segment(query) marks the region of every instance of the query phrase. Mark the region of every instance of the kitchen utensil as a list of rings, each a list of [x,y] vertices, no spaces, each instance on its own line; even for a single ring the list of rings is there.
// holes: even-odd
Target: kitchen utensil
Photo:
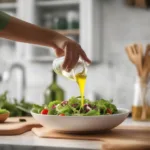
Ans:
[[[141,44],[135,44],[130,46],[129,45],[126,49],[126,53],[127,52],[129,58],[133,64],[135,64],[136,67],[138,72],[138,80],[136,81],[135,88],[134,104],[132,108],[133,114],[133,119],[138,120],[139,118],[139,116],[141,116],[140,120],[147,120],[148,118],[148,110],[149,108],[146,102],[146,97],[148,85],[148,77],[150,69],[150,55],[149,57],[150,49],[150,45],[147,45],[146,52],[144,56],[143,55],[143,49]],[[142,107],[142,111],[141,113],[141,109]],[[138,97],[136,96],[137,94],[138,96]],[[141,105],[136,105],[139,104]]]
[[[18,135],[26,132],[29,131],[34,127],[41,127],[41,125],[31,117],[12,117],[8,118],[5,122],[0,124],[0,135]],[[18,120],[23,119],[27,120],[25,122],[21,122]]]
[[[93,116],[63,116],[63,117],[55,115],[46,115],[38,114],[31,112],[32,115],[40,124],[49,129],[57,131],[70,132],[85,132],[96,131],[100,131],[109,130],[117,126],[125,120],[129,113],[129,110],[121,108],[120,108],[118,113],[116,114],[107,115]]]
[[[143,120],[147,119],[147,115],[148,107],[146,102],[146,98],[145,98],[147,91],[147,87],[148,77],[150,70],[150,44],[148,44],[146,48],[145,57],[144,55],[143,62],[143,69],[141,81],[142,93],[143,104],[142,111],[141,119]]]
[[[142,59],[143,55],[142,48],[139,48],[138,46],[138,48],[134,45],[132,45],[125,48],[125,49],[130,60],[133,64],[135,64],[136,67],[138,72],[138,75],[141,76],[142,72]]]
[[[141,119],[144,120],[147,118],[146,105],[146,99],[145,99],[147,88],[146,78],[143,76],[144,72],[143,71],[144,66],[143,63],[144,63],[143,54],[141,54],[141,71],[142,69],[140,76],[139,80],[140,78],[141,91],[141,98],[143,102],[142,106],[143,106],[142,112]],[[134,47],[135,51],[139,53],[143,51],[142,48],[143,47],[139,44],[134,44]],[[145,70],[147,70],[147,66],[146,65]]]
[[[6,122],[4,121],[9,117],[10,113],[8,111],[7,113],[1,114],[0,115],[0,123]]]
[[[146,79],[144,80],[147,80],[149,72],[150,72],[150,44],[148,44],[146,48],[145,56],[143,58],[143,70],[142,77]]]
[[[146,102],[145,98],[146,92],[146,87],[145,78],[143,78],[143,75],[145,74],[147,74],[145,72],[148,72],[146,71],[145,70],[144,74],[143,73],[142,65],[143,63],[143,56],[142,52],[143,54],[142,46],[138,44],[133,44],[135,45],[132,45],[126,48],[126,49],[128,56],[132,62],[133,63],[135,64],[137,69],[140,81],[141,89],[141,98],[143,102],[143,106],[142,117],[141,115],[142,119],[146,119]]]
[[[130,126],[120,125],[112,130],[104,133],[100,132],[98,132],[91,134],[87,134],[86,132],[83,134],[64,134],[52,131],[50,131],[45,128],[33,128],[32,130],[34,134],[40,137],[47,138],[63,139],[86,140],[98,141],[100,141],[100,145],[102,145],[103,146],[98,149],[107,150],[149,150],[150,148],[150,141],[149,143],[150,136],[149,138],[150,132],[150,127],[140,126],[134,125]]]

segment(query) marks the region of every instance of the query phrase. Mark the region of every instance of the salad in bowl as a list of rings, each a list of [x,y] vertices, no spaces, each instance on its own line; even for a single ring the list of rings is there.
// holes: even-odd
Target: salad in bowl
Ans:
[[[59,132],[67,132],[71,133],[100,131],[109,130],[117,126],[123,122],[127,117],[129,113],[130,112],[126,109],[122,108],[118,108],[112,103],[112,99],[108,101],[103,99],[92,102],[90,100],[86,99],[85,99],[84,103],[85,102],[83,106],[81,108],[81,101],[80,97],[72,97],[67,101],[60,101],[56,100],[51,102],[47,105],[39,106],[41,105],[33,105],[33,108],[31,112],[32,116],[44,127],[50,130],[53,130]]]

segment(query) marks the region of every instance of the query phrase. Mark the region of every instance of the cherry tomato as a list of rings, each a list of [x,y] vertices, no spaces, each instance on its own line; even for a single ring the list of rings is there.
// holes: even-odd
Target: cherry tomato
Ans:
[[[43,109],[41,112],[41,114],[46,115],[48,114],[48,109]]]
[[[65,114],[59,114],[59,116],[65,116]]]
[[[108,114],[112,114],[112,111],[108,108],[107,107],[107,112]]]

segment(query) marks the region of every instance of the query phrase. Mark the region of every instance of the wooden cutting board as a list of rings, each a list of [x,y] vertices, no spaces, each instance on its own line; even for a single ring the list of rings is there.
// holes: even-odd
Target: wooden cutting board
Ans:
[[[42,127],[40,128],[33,128],[32,130],[37,136],[45,138],[53,138],[66,139],[85,140],[92,140],[101,141],[102,143],[102,149],[105,150],[150,150],[150,127],[130,126],[118,126],[118,127],[110,131],[104,133],[88,134],[70,134],[58,133],[53,131],[49,131],[46,129]]]
[[[11,117],[7,119],[4,123],[0,123],[0,135],[18,135],[26,132],[31,130],[34,127],[40,127],[42,126],[38,124],[40,123],[38,123],[31,117]],[[24,122],[20,122],[19,119],[25,119],[26,121]]]

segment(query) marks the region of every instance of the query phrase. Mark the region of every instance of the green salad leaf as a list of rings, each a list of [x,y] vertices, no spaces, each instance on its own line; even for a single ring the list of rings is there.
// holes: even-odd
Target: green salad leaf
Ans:
[[[115,105],[111,103],[114,102],[112,100],[108,101],[103,99],[100,100],[98,100],[95,102],[96,106],[99,108],[101,114],[106,114],[108,109],[110,109],[112,113],[117,113],[117,109]]]
[[[85,115],[84,113],[84,116],[99,116],[100,114],[101,113],[97,110],[92,110],[88,111]]]
[[[53,101],[49,103],[48,108],[50,108],[50,110],[53,106],[58,104],[62,102],[58,100],[55,101]]]
[[[56,109],[59,115],[60,114],[62,113],[64,114],[68,113],[66,114],[72,114],[73,112],[70,106],[68,105],[63,106],[60,104],[59,103],[56,107]]]
[[[112,100],[107,100],[103,99],[97,100],[94,102],[89,101],[91,100],[85,99],[84,102],[84,106],[81,106],[81,97],[71,97],[69,100],[65,101],[58,101],[58,100],[50,102],[48,105],[42,106],[37,105],[33,105],[33,107],[32,111],[36,113],[42,113],[40,112],[44,109],[47,109],[48,113],[46,114],[52,115],[69,116],[97,116],[101,115],[114,114],[118,112],[117,108],[116,107],[112,102],[114,101]]]
[[[34,104],[32,110],[32,112],[36,113],[40,113],[44,108],[44,106],[39,106],[41,105]]]
[[[0,114],[10,113],[9,112],[9,111],[5,109],[0,109]]]
[[[68,104],[73,112],[75,114],[79,114],[80,112],[81,100],[79,100],[79,99],[75,97],[71,97],[68,102]]]

